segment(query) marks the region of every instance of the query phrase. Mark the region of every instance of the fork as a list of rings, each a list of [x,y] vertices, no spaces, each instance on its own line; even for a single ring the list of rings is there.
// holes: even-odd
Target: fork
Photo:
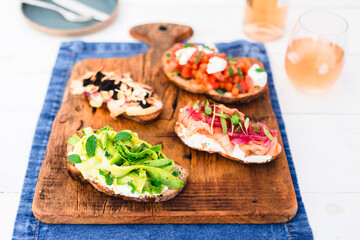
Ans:
[[[88,21],[92,19],[92,17],[85,16],[79,15],[64,9],[53,4],[48,3],[43,1],[37,0],[22,0],[22,3],[44,8],[52,10],[57,12],[61,14],[67,21],[74,22],[84,22]]]

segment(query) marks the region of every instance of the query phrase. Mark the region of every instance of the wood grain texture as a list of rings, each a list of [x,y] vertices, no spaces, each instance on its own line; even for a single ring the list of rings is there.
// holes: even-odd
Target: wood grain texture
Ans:
[[[101,67],[106,71],[116,70],[132,72],[134,80],[148,84],[153,87],[164,103],[163,111],[158,120],[150,124],[140,124],[124,118],[112,119],[105,108],[93,110],[83,98],[69,94],[68,84],[62,106],[55,119],[47,150],[39,176],[33,203],[33,212],[37,219],[46,223],[87,224],[100,224],[191,223],[277,223],[289,221],[295,216],[297,209],[297,202],[284,150],[277,160],[265,165],[244,165],[224,158],[219,155],[196,151],[185,146],[173,131],[178,110],[191,101],[199,99],[204,100],[204,96],[189,93],[181,90],[167,80],[160,67],[160,62],[163,52],[172,46],[174,42],[186,39],[192,35],[192,29],[183,25],[164,24],[149,24],[136,27],[131,30],[131,35],[152,45],[147,53],[127,58],[89,59],[78,62],[73,69],[70,80],[88,71],[95,71]],[[66,141],[75,131],[87,126],[99,128],[109,124],[117,130],[128,129],[139,133],[139,137],[153,144],[163,144],[163,151],[168,157],[173,159],[190,171],[189,181],[185,189],[175,198],[167,202],[159,203],[139,203],[125,201],[111,197],[97,191],[89,184],[84,185],[71,179],[67,172],[66,151]],[[254,102],[235,106],[255,121],[262,121],[271,128],[279,128],[271,106],[268,89],[264,94]]]

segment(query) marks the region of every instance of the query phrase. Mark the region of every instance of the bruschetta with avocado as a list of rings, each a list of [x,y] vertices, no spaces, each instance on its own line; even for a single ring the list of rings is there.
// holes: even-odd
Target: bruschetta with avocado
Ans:
[[[198,101],[193,104],[180,109],[175,127],[175,131],[184,144],[191,148],[212,153],[218,153],[227,158],[248,164],[252,163],[261,164],[269,162],[275,159],[280,153],[282,148],[277,139],[277,130],[270,130],[264,123],[256,122],[251,122],[249,118],[245,118],[244,114],[236,109],[227,108],[226,106],[208,101]]]
[[[265,91],[267,83],[267,74],[262,63],[255,59],[243,57],[234,58],[223,53],[219,53],[215,45],[197,45],[193,43],[176,43],[173,47],[165,52],[162,58],[162,63],[163,69],[169,80],[184,90],[195,93],[205,94],[216,101],[226,103],[247,102],[259,96]]]
[[[88,182],[93,185],[96,189],[108,195],[126,200],[131,200],[139,202],[160,202],[169,200],[175,197],[186,185],[189,174],[188,170],[166,157],[161,151],[163,146],[159,145],[153,146],[146,142],[139,139],[137,134],[129,130],[123,130],[119,132],[114,131],[109,125],[96,131],[89,127],[78,132],[68,139],[68,154],[67,158],[68,166],[68,172],[73,179],[84,183]]]
[[[121,115],[129,119],[139,122],[148,122],[153,120],[160,115],[163,105],[160,99],[154,92],[150,86],[133,81],[129,73],[125,73],[105,72],[99,71],[97,72],[88,72],[81,76],[71,81],[70,86],[70,90],[72,94],[85,96],[85,98],[89,100],[90,107],[100,108],[104,103],[106,105],[111,117],[115,118]]]

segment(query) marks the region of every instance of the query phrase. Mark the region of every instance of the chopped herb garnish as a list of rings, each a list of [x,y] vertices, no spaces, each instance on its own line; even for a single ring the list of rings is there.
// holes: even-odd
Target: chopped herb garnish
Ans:
[[[202,46],[205,48],[211,50],[210,47],[209,47],[205,45]]]
[[[191,47],[195,45],[192,43],[187,43],[185,44],[184,45],[185,49],[187,47]]]
[[[228,59],[229,62],[237,62],[239,61],[231,56],[229,56]]]
[[[199,108],[199,103],[197,100],[193,105],[193,109],[195,110]]]
[[[196,63],[198,63],[200,61],[202,53],[202,51],[200,51],[198,56],[195,62]]]
[[[72,154],[67,157],[67,161],[72,163],[74,164],[81,163],[82,161],[79,155],[75,154]]]
[[[234,115],[231,116],[231,124],[233,125],[237,125],[238,124],[240,119],[237,113],[235,111]]]
[[[269,131],[265,126],[263,129],[266,136],[271,140],[273,140],[273,137]]]
[[[236,83],[236,85],[240,91],[242,90],[242,86],[238,83]]]
[[[116,142],[117,141],[122,140],[120,141],[126,140],[130,140],[132,137],[130,133],[126,132],[118,132],[114,138],[113,140]]]
[[[249,118],[246,118],[244,125],[244,126],[247,132],[249,125]]]
[[[253,124],[252,127],[254,131],[254,132],[259,133],[260,131],[260,126],[256,124]]]
[[[216,92],[222,95],[224,95],[224,91],[221,89],[219,88],[215,90]]]
[[[208,105],[206,105],[205,108],[205,112],[207,115],[211,115],[212,114],[212,110],[210,106]]]
[[[265,70],[260,68],[255,69],[256,72],[265,72]]]
[[[105,175],[105,180],[107,185],[112,185],[113,181],[113,177],[108,173],[109,174]]]
[[[171,57],[171,54],[169,53],[166,54],[167,57]]]
[[[109,172],[105,170],[99,169],[99,174],[103,176],[107,176],[105,175],[109,174]]]
[[[223,118],[228,118],[230,117],[226,114],[220,113],[215,113],[215,115]]]
[[[175,175],[175,177],[179,175],[180,173],[181,172],[174,169],[171,171],[171,172],[174,177]]]
[[[96,145],[97,143],[97,139],[95,135],[91,135],[87,140],[85,146],[86,151],[88,156],[91,157],[95,156]]]
[[[105,149],[105,157],[109,159],[111,157],[111,153],[110,155]]]
[[[222,117],[220,117],[221,124],[222,126],[223,134],[226,135],[227,133],[227,126],[226,119]]]
[[[131,193],[135,193],[136,190],[134,184],[131,182],[126,183],[132,188]]]
[[[233,76],[234,72],[232,67],[230,65],[229,68],[229,72],[230,76]]]
[[[238,67],[238,73],[241,79],[243,79],[243,77],[242,72],[240,67]]]

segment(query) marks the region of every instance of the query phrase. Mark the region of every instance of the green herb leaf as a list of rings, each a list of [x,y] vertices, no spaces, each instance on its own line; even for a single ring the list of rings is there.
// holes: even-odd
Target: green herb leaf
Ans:
[[[132,188],[131,193],[135,193],[136,190],[134,184],[131,182],[126,183]]]
[[[226,114],[220,113],[215,113],[215,115],[223,118],[228,118],[230,117]]]
[[[167,57],[171,57],[171,54],[169,53],[166,54]]]
[[[238,124],[240,119],[237,113],[235,111],[234,115],[231,116],[231,121],[232,125],[237,125]]]
[[[113,181],[113,178],[110,174],[106,174],[108,175],[105,175],[105,180],[107,185],[112,185]]]
[[[265,70],[260,68],[258,68],[254,71],[259,72],[265,72]]]
[[[260,131],[260,126],[256,124],[253,124],[252,127],[254,131],[254,132],[259,133]]]
[[[202,51],[200,51],[198,56],[195,62],[196,63],[198,63],[200,61],[202,53]]]
[[[243,77],[242,72],[240,67],[238,67],[238,73],[241,79],[243,79]]]
[[[67,157],[67,161],[73,163],[73,164],[80,163],[82,162],[81,157],[80,159],[79,155],[75,154],[72,154]]]
[[[208,105],[206,105],[205,108],[205,112],[207,115],[211,115],[212,114],[212,110],[210,106]]]
[[[240,91],[242,90],[242,86],[238,83],[236,83],[236,85]]]
[[[234,72],[232,67],[230,65],[229,68],[229,72],[230,76],[233,76]]]
[[[242,124],[240,122],[239,126],[236,127],[234,131],[235,133],[239,133],[243,132]]]
[[[205,45],[202,46],[205,48],[211,50],[210,47],[209,47]]]
[[[195,110],[199,108],[199,103],[197,100],[193,105],[193,109]]]
[[[185,49],[187,47],[191,47],[195,45],[192,43],[187,43],[185,44],[184,45]]]
[[[220,94],[223,95],[224,95],[224,91],[223,90],[219,88],[220,89],[216,89],[215,91]]]
[[[109,159],[110,157],[111,159],[111,154],[109,153],[105,150],[105,157]]]
[[[171,172],[174,177],[175,175],[175,177],[179,175],[180,173],[181,172],[174,169],[171,171]]]
[[[249,125],[249,120],[250,122],[249,118],[246,118],[244,125],[247,132]]]
[[[172,72],[175,73],[179,73],[181,71],[178,69],[173,69]]]
[[[221,117],[220,119],[222,127],[223,133],[225,136],[227,133],[227,126],[226,119]]]
[[[269,131],[265,126],[263,129],[266,136],[271,140],[273,140],[273,137]]]
[[[120,140],[121,141],[126,140],[130,140],[132,137],[130,133],[126,132],[122,131],[124,132],[118,132],[114,138],[113,140],[115,141],[115,142]]]
[[[109,125],[107,126],[106,126],[101,129],[97,131],[97,134],[101,133],[103,131],[113,131],[113,130]]]
[[[228,61],[231,62],[237,62],[239,61],[231,56],[228,56]]]
[[[107,176],[105,175],[109,174],[109,172],[105,170],[99,169],[99,174],[103,176]]]
[[[88,156],[91,157],[95,156],[95,152],[97,141],[97,139],[95,135],[91,135],[87,140],[85,146],[86,151]]]

